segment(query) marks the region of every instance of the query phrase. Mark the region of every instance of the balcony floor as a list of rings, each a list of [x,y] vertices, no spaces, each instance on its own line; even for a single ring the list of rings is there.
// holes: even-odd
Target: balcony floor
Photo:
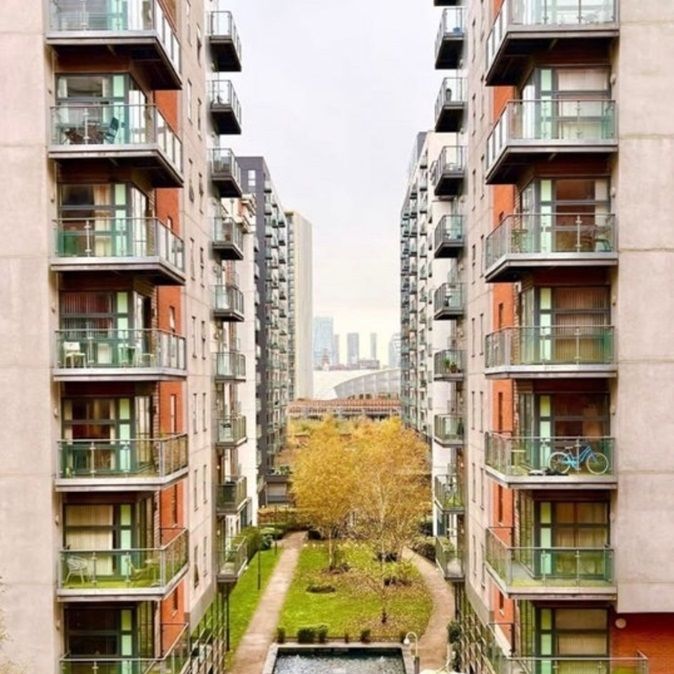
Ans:
[[[234,310],[220,309],[214,308],[213,311],[214,318],[226,322],[244,322],[244,317],[243,313]]]
[[[464,178],[464,170],[452,172],[443,172],[436,185],[434,191],[435,195],[441,197],[445,196],[448,197],[458,196],[462,189]]]
[[[463,240],[459,241],[450,242],[446,241],[439,244],[434,251],[434,257],[437,259],[456,258],[460,257],[465,246],[465,242]]]
[[[241,187],[235,178],[230,174],[211,173],[211,180],[220,197],[225,198],[237,198],[241,197],[242,193]]]
[[[241,72],[242,66],[240,56],[231,37],[226,35],[210,35],[208,38],[210,49],[214,62],[214,71],[219,72]]]
[[[56,492],[113,492],[117,493],[124,492],[142,492],[147,491],[154,492],[169,486],[185,478],[188,474],[188,468],[186,467],[164,477],[145,477],[138,475],[117,478],[103,475],[99,476],[66,478],[58,477],[53,481]]]
[[[435,126],[435,131],[440,133],[451,132],[459,132],[462,126],[463,122],[465,107],[465,103],[460,100],[455,102],[449,102],[444,104],[436,121]]]
[[[157,257],[139,258],[99,257],[51,257],[50,266],[53,271],[60,272],[94,272],[122,274],[127,274],[137,277],[143,277],[150,281],[153,285],[164,286],[184,285],[186,281],[186,273],[162,259]]]
[[[485,280],[490,283],[510,283],[520,280],[523,275],[539,271],[552,271],[558,269],[576,269],[581,270],[588,267],[606,267],[618,265],[618,252],[597,252],[569,253],[510,254],[508,254],[501,258],[493,265],[485,271]]]
[[[585,365],[561,364],[540,364],[538,365],[507,365],[485,368],[485,376],[489,379],[550,379],[567,378],[571,379],[586,378],[612,378],[617,376],[617,365],[613,364]]]
[[[582,473],[562,475],[547,475],[541,470],[532,470],[526,473],[524,468],[517,474],[506,474],[491,466],[485,465],[486,472],[496,481],[510,489],[531,490],[551,490],[555,491],[568,489],[581,490],[607,489],[612,490],[617,488],[617,475],[594,475],[590,473]]]
[[[461,59],[463,51],[465,39],[465,32],[444,33],[436,55],[435,66],[436,70],[457,70]]]
[[[52,371],[54,381],[65,382],[92,382],[105,381],[128,382],[170,381],[184,379],[188,376],[185,369],[178,369],[158,367],[107,367],[103,368],[77,367],[54,367]]]
[[[231,106],[220,104],[211,104],[210,109],[215,129],[219,135],[236,135],[241,134],[242,128],[239,120]]]

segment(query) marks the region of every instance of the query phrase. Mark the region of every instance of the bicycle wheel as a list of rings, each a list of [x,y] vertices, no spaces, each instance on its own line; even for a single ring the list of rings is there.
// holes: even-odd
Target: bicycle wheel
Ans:
[[[602,454],[593,452],[586,460],[586,465],[590,473],[597,475],[600,475],[606,473],[609,467],[609,463],[607,457]]]
[[[554,472],[564,474],[568,473],[571,467],[571,463],[567,454],[563,452],[554,452],[550,457],[548,463],[549,469]]]

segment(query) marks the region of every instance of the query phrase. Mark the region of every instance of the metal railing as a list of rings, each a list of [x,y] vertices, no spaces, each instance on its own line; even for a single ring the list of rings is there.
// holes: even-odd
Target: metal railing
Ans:
[[[445,349],[434,354],[434,375],[436,379],[440,379],[454,376],[458,377],[463,375],[464,365],[464,351],[456,349]]]
[[[539,674],[544,672],[551,674],[649,674],[649,662],[646,656],[630,658],[617,658],[597,656],[579,657],[558,657],[554,656],[544,657],[507,657],[501,651],[500,655],[495,655],[491,658],[496,674]],[[493,649],[501,650],[496,644]]]
[[[456,76],[454,77],[448,77],[444,78],[438,95],[436,100],[435,109],[435,120],[438,121],[444,107],[456,103],[465,103],[467,99],[467,90],[465,78]]]
[[[166,477],[188,466],[188,448],[187,435],[175,435],[162,438],[150,438],[98,440],[62,440],[58,441],[60,462],[59,477],[67,479],[74,478],[126,478],[131,477],[154,478]]]
[[[216,509],[221,510],[231,510],[236,511],[247,498],[247,479],[245,475],[240,477],[230,480],[216,486]]]
[[[434,291],[434,310],[436,314],[443,312],[459,312],[463,310],[464,304],[463,283],[443,283]]]
[[[246,438],[246,416],[217,416],[216,421],[216,442],[226,444],[236,444]]]
[[[233,579],[238,577],[248,561],[248,550],[246,540],[235,541],[225,549],[219,551],[218,558],[218,575]]]
[[[188,559],[188,535],[186,529],[161,529],[160,534],[162,542],[159,548],[72,550],[62,550],[60,554],[58,586],[63,589],[93,590],[165,587],[186,566]]]
[[[85,258],[94,260],[98,258],[140,258],[157,257],[184,272],[184,241],[157,218],[97,217],[66,218],[55,220],[55,255],[60,258]]]
[[[234,312],[242,314],[244,310],[244,300],[242,292],[234,285],[225,284],[214,286],[213,291],[213,307],[215,311],[226,312]]]
[[[210,37],[223,38],[229,38],[233,44],[240,58],[242,51],[241,42],[235,22],[230,11],[213,11],[208,13],[207,28],[207,32]]]
[[[121,38],[135,33],[140,34],[154,31],[166,54],[177,72],[180,72],[181,64],[180,42],[174,29],[161,6],[156,0],[144,0],[140,2],[114,3],[114,9],[104,10],[105,5],[95,0],[77,0],[77,2],[64,2],[60,0],[52,0],[50,4],[50,17],[49,30],[55,32],[119,34]]]
[[[466,162],[466,156],[465,147],[460,145],[443,146],[437,160],[434,165],[433,176],[434,174],[434,185],[437,185],[444,176],[451,176],[464,173]]]
[[[55,146],[86,146],[95,151],[112,146],[118,148],[157,146],[166,159],[178,172],[182,174],[182,144],[157,107],[153,105],[134,105],[112,102],[105,104],[87,105],[64,103],[51,108],[51,143]]]
[[[614,327],[599,325],[570,326],[533,326],[506,328],[486,336],[486,368],[494,368],[518,366],[522,367],[556,365],[590,366],[609,365],[614,364]]]
[[[458,550],[453,542],[447,538],[439,536],[435,540],[435,554],[436,562],[443,572],[445,578],[454,578],[458,579],[462,578],[464,574],[462,552]]]
[[[155,329],[122,329],[118,328],[102,329],[75,329],[60,329],[56,333],[56,369],[162,369],[185,370],[185,338],[172,333]]]
[[[226,216],[224,217],[215,217],[213,224],[213,243],[217,245],[225,245],[230,244],[243,251],[244,232],[241,224],[231,217]]]
[[[156,658],[91,656],[66,654],[60,661],[60,674],[182,674],[190,659],[191,647],[190,649],[189,625],[172,625],[164,623],[162,627],[162,643],[169,640],[167,633],[176,633],[177,637],[172,639],[170,647],[166,650],[166,654]]]
[[[464,436],[464,426],[463,415],[457,414],[436,414],[434,420],[434,435],[438,442],[446,444],[462,444]]]
[[[612,584],[614,575],[614,550],[608,546],[588,548],[576,547],[513,547],[504,540],[512,538],[512,529],[487,529],[486,540],[486,560],[500,579],[508,586],[576,586],[587,585],[600,587]]]
[[[231,178],[237,185],[241,185],[241,169],[233,151],[227,148],[212,148],[209,153],[210,157],[210,165],[212,176],[219,178]]]
[[[575,99],[559,97],[541,100],[514,100],[507,103],[487,142],[486,163],[488,171],[509,145],[529,147],[557,145],[577,146],[615,143],[617,139],[617,123],[615,102],[604,98],[590,99]]]
[[[242,112],[240,102],[237,96],[233,85],[231,81],[222,77],[215,77],[208,82],[208,89],[209,101],[211,106],[225,106],[231,108],[237,120],[241,123],[242,119]]]
[[[240,379],[245,378],[246,371],[245,364],[245,356],[238,352],[231,351],[227,352],[218,352],[213,354],[214,372],[216,377],[235,379]]]
[[[443,215],[434,231],[434,244],[436,249],[444,244],[462,244],[464,240],[464,215]]]
[[[456,7],[447,7],[442,13],[440,24],[436,38],[435,49],[436,59],[441,49],[443,41],[450,38],[459,38],[463,37],[465,30],[465,14],[464,7],[458,6]]]
[[[464,505],[463,488],[461,482],[460,476],[456,474],[449,474],[445,475],[437,475],[434,479],[434,497],[444,510],[451,510],[462,509]]]
[[[509,214],[497,228],[486,238],[485,265],[488,269],[504,258],[510,255],[542,255],[549,256],[562,254],[566,257],[576,255],[616,254],[616,224],[614,215],[605,213],[578,213],[552,212],[548,213]]]
[[[501,433],[485,433],[485,464],[504,475],[518,477],[530,475],[559,475],[582,476],[597,475],[612,476],[614,472],[614,438],[608,437],[583,438],[573,437],[549,437],[513,436]]]
[[[601,28],[603,24],[615,23],[617,19],[616,0],[560,0],[505,0],[487,39],[487,69],[491,66],[509,29],[542,27],[547,31],[558,28],[562,31],[575,27]]]

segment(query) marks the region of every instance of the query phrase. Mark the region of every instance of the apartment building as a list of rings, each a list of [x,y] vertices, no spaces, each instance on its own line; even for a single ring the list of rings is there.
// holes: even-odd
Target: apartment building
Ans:
[[[243,413],[254,414],[254,288],[237,287],[238,269],[253,269],[255,201],[243,197],[236,159],[223,140],[242,129],[240,107],[227,73],[241,70],[241,46],[231,14],[201,0],[110,3],[99,0],[58,0],[21,7],[6,2],[0,9],[6,91],[0,142],[5,159],[2,171],[9,197],[2,221],[7,243],[0,257],[6,347],[1,358],[5,456],[0,474],[2,546],[0,572],[4,590],[0,606],[8,633],[4,653],[16,665],[34,672],[223,671],[225,587],[236,580],[229,547],[240,528],[253,520],[257,503],[254,437],[247,443]]]
[[[435,0],[443,9],[436,44],[436,66],[446,76],[436,106],[435,129],[419,141],[402,214],[403,414],[406,422],[425,434],[433,448],[435,530],[439,565],[456,588],[461,637],[458,646],[461,672],[589,672],[662,673],[674,671],[674,576],[668,563],[673,547],[667,534],[674,467],[666,447],[672,423],[666,410],[674,376],[667,326],[672,324],[672,308],[665,291],[671,276],[672,236],[663,202],[674,181],[669,88],[674,7],[646,0],[501,0],[465,3]],[[426,213],[454,211],[453,228],[430,229],[419,211],[420,181],[430,169],[435,203]],[[457,129],[462,160],[454,163],[461,182],[452,195],[445,190],[447,142],[437,136]],[[428,306],[429,257],[436,303],[430,341],[419,308]],[[446,277],[443,256],[455,256]],[[437,477],[448,458],[447,478]],[[452,308],[456,297],[462,297],[460,312]],[[449,335],[436,333],[450,321]],[[420,256],[424,244],[434,252]]]

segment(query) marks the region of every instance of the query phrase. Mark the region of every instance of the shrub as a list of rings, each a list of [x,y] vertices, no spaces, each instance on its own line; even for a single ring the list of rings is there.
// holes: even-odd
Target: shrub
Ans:
[[[318,643],[322,644],[326,644],[328,639],[328,625],[319,625],[316,631],[318,639]]]
[[[286,640],[286,632],[285,628],[282,627],[278,627],[277,630],[276,635],[276,639],[277,643],[282,644],[284,644]]]
[[[363,643],[370,643],[371,641],[371,630],[368,628],[366,628],[361,630],[360,637],[360,641]]]
[[[313,583],[307,586],[306,591],[310,593],[323,594],[333,593],[336,592],[336,588],[332,585],[329,584]]]
[[[448,640],[449,643],[454,644],[458,643],[460,639],[461,635],[461,627],[459,622],[455,621],[451,621],[447,626]]]
[[[382,552],[378,552],[375,557],[376,561],[383,561],[386,563],[398,562],[398,556],[396,552],[388,551],[383,553]]]
[[[316,641],[316,629],[313,627],[305,627],[298,629],[297,638],[298,643],[303,644],[314,644]]]

